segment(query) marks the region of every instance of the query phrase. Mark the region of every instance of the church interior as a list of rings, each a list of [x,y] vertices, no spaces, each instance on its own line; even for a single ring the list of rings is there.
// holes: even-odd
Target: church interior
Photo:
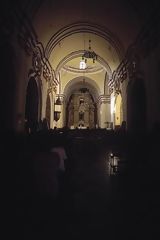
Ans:
[[[82,1],[68,0],[7,0],[2,2],[0,20],[1,85],[0,104],[1,108],[0,131],[2,141],[1,154],[5,163],[5,178],[9,185],[7,197],[14,206],[7,209],[9,218],[13,222],[7,221],[7,227],[8,231],[13,228],[15,239],[28,240],[53,239],[60,240],[65,237],[73,240],[92,239],[107,239],[111,240],[126,239],[156,239],[160,228],[160,199],[159,195],[160,169],[160,102],[159,98],[160,88],[160,9],[158,0],[106,0]],[[10,214],[13,209],[15,214]]]

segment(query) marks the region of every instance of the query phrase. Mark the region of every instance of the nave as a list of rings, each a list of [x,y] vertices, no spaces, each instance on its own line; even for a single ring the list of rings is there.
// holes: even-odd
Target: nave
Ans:
[[[92,1],[54,0],[2,0],[0,19],[0,51],[1,55],[0,84],[1,88],[0,101],[1,115],[0,119],[2,187],[4,191],[5,204],[1,204],[4,215],[3,221],[6,226],[2,239],[47,239],[90,239],[94,238],[114,240],[121,239],[155,239],[159,236],[160,202],[159,196],[160,168],[159,156],[160,142],[160,103],[159,99],[160,87],[160,15],[159,0],[129,0],[96,0]]]

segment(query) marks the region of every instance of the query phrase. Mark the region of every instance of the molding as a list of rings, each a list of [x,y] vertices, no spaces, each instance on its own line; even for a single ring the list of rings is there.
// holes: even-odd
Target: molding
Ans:
[[[76,51],[69,54],[62,59],[59,63],[55,71],[55,75],[58,80],[58,75],[60,71],[67,63],[73,59],[78,57],[82,57],[83,53],[84,55],[84,50],[78,50],[80,51]],[[103,64],[103,66],[107,72],[107,73],[111,79],[112,73],[111,69],[109,65],[102,57],[98,56],[96,61],[100,63],[102,66]],[[85,72],[87,71],[81,70],[83,74],[83,72]]]
[[[98,97],[98,101],[97,101],[100,106],[102,103],[106,104],[106,103],[110,104],[110,95],[101,95]]]
[[[73,73],[77,74],[78,73],[99,73],[103,71],[104,69],[104,68],[100,66],[94,67],[87,67],[86,69],[82,69],[76,68],[66,65],[65,64],[62,68],[62,70]]]
[[[92,33],[99,36],[103,38],[111,44],[116,51],[119,57],[120,62],[124,55],[124,49],[122,45],[116,36],[103,26],[99,25],[95,23],[85,22],[77,22],[66,26],[62,28],[51,37],[46,47],[45,52],[45,53],[48,58],[48,60],[50,56],[52,51],[57,44],[64,39],[69,36],[78,33]]]

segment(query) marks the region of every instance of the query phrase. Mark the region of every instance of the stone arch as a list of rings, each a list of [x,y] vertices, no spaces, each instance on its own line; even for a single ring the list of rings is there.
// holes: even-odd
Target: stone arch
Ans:
[[[100,36],[110,43],[116,51],[119,57],[120,62],[123,58],[124,54],[124,48],[120,42],[114,34],[104,27],[100,25],[94,23],[86,22],[77,22],[72,24],[71,24],[61,29],[55,34],[51,37],[46,47],[45,51],[45,55],[49,58],[52,51],[57,44],[61,41],[67,37],[76,33],[80,33],[85,32],[92,33],[96,35]]]
[[[62,59],[57,66],[56,70],[55,71],[56,78],[58,78],[59,71],[61,70],[66,63],[75,58],[78,57],[82,56],[82,55],[84,52],[84,50],[80,50],[73,52],[69,54]],[[101,56],[97,56],[97,62],[98,62],[103,66],[107,73],[106,76],[107,74],[110,79],[112,75],[112,73],[111,69],[109,65]]]
[[[85,84],[83,81],[84,77],[80,76],[81,77],[77,77],[73,79],[68,82],[63,90],[63,94],[65,95],[66,99],[67,102],[68,100],[68,99],[72,92],[76,90],[74,89],[83,88],[85,86],[87,88],[89,88],[91,93],[93,97],[95,102],[99,99],[98,98],[101,94],[100,89],[94,80],[90,79],[92,78],[85,77]]]
[[[94,83],[94,81],[88,78],[85,78],[85,84],[82,77],[78,77],[76,78],[71,80],[66,86],[64,90],[64,93],[66,101],[66,122],[68,127],[69,122],[71,122],[69,119],[69,114],[71,114],[71,102],[75,96],[75,92],[80,98],[80,91],[82,91],[82,95],[85,95],[85,98],[90,102],[88,110],[88,117],[87,114],[83,114],[85,119],[89,118],[88,123],[86,119],[86,121],[84,125],[85,127],[89,127],[94,128],[97,122],[97,105],[96,105],[98,97],[100,94],[100,90],[96,83]],[[77,120],[75,126],[77,128],[80,122],[78,119],[78,115],[76,116]],[[74,106],[73,109],[75,108]]]

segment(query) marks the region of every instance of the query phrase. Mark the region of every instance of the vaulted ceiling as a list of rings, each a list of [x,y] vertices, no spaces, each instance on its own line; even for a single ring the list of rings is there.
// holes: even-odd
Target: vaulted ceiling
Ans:
[[[108,1],[101,0],[87,1],[83,0],[79,1],[71,0],[36,0],[22,0],[11,1],[5,1],[6,8],[3,13],[9,14],[13,9],[19,8],[27,14],[31,21],[39,40],[44,46],[46,56],[49,60],[57,75],[61,69],[71,72],[79,72],[79,62],[84,50],[87,50],[89,45],[88,41],[91,40],[91,48],[98,56],[98,60],[94,66],[88,65],[88,70],[95,72],[105,69],[109,74],[115,70],[123,58],[127,49],[134,41],[148,15],[158,5],[158,0],[147,1],[145,0],[106,0]]]

